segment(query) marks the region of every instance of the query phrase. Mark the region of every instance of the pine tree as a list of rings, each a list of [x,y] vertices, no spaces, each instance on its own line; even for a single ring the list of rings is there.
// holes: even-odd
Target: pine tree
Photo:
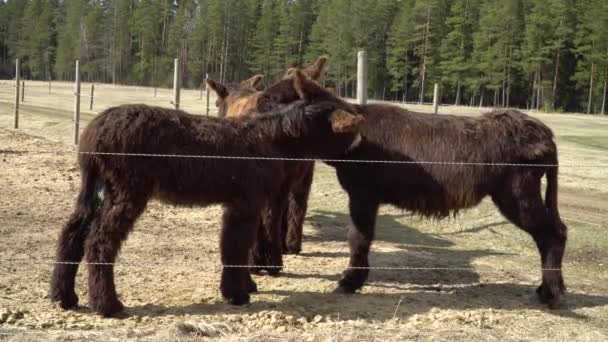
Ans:
[[[397,14],[389,32],[387,46],[388,59],[387,64],[388,72],[392,80],[391,85],[391,90],[397,92],[402,91],[402,102],[407,101],[408,95],[408,87],[410,82],[412,70],[412,46],[408,38],[412,35],[413,29],[413,24],[411,18],[411,11],[415,0],[402,1]]]
[[[608,18],[608,7],[602,0],[587,0],[581,1],[577,4],[577,10],[579,21],[577,26],[575,42],[576,49],[575,49],[578,59],[576,73],[574,77],[580,90],[586,90],[581,97],[585,99],[581,101],[581,106],[589,114],[593,112],[594,99],[598,92],[598,79],[603,71],[605,80],[606,57],[608,52],[608,44],[606,41],[608,29],[606,22]],[[602,104],[606,102],[602,99]]]
[[[509,106],[511,102],[511,91],[515,76],[519,67],[516,63],[520,50],[523,25],[521,21],[523,9],[521,5],[521,0],[491,0],[482,5],[480,12],[479,28],[474,34],[474,51],[472,59],[475,66],[473,77],[469,79],[468,86],[472,89],[478,89],[480,106],[489,103],[494,106]],[[486,90],[489,90],[493,101],[486,101]]]
[[[57,54],[55,68],[57,76],[61,79],[73,79],[74,72],[73,69],[74,61],[80,58],[82,54],[81,37],[81,20],[84,14],[85,8],[85,0],[75,0],[67,2],[65,21],[58,30]]]
[[[455,0],[452,5],[450,15],[446,21],[448,33],[442,41],[440,48],[440,52],[441,61],[440,66],[443,84],[455,88],[455,105],[460,105],[462,96],[462,87],[465,79],[470,77],[470,73],[473,66],[471,56],[473,46],[472,42],[473,30],[478,15],[477,10],[479,5],[479,1],[473,0]]]
[[[161,20],[162,6],[162,2],[158,0],[143,0],[138,2],[134,11],[131,25],[133,34],[134,44],[136,46],[135,59],[135,63],[131,73],[131,78],[141,84],[150,84],[156,81],[156,64],[160,54],[159,49],[161,32],[158,24]]]
[[[252,53],[248,62],[252,72],[266,75],[266,78],[274,79],[275,66],[277,65],[277,61],[273,59],[274,41],[278,31],[277,26],[273,20],[277,17],[278,9],[278,0],[264,0],[262,4],[260,17],[257,23],[255,32],[251,44]]]
[[[413,31],[409,41],[412,46],[413,54],[417,60],[417,65],[413,71],[418,75],[415,84],[419,88],[418,102],[423,103],[427,90],[426,86],[429,78],[432,78],[437,71],[438,59],[437,52],[444,28],[442,25],[446,14],[446,9],[444,1],[438,0],[417,0],[412,10]]]

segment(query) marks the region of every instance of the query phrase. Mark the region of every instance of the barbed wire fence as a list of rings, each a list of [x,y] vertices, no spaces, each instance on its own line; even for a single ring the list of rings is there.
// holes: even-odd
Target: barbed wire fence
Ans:
[[[50,80],[48,86],[39,84],[27,84],[17,76],[15,84],[0,83],[0,97],[12,94],[13,88],[15,97],[14,127],[19,129],[19,117],[20,105],[28,102],[28,98],[48,96],[51,101],[59,98],[63,100],[74,99],[74,144],[78,143],[80,116],[80,99],[89,100],[89,110],[93,111],[96,97],[103,97],[104,91],[124,88],[129,89],[129,94],[120,94],[109,102],[116,105],[127,102],[140,101],[144,92],[149,96],[150,89],[145,87],[118,86],[102,84],[90,84],[90,92],[87,97],[77,76],[73,90],[68,82],[54,84]],[[485,163],[449,161],[365,160],[291,158],[279,158],[259,156],[195,155],[169,154],[146,154],[111,152],[76,151],[14,150],[0,148],[0,154],[83,154],[140,158],[181,158],[237,160],[250,161],[254,160],[271,161],[317,161],[341,163],[365,163],[403,165],[444,165],[474,167],[559,167],[557,164]],[[323,268],[332,272],[340,272],[346,269],[360,269],[392,271],[439,272],[487,272],[491,273],[518,272],[539,272],[537,267],[459,267],[455,266],[443,267],[405,265],[401,266],[385,266],[353,267],[345,264],[344,267],[329,267]],[[74,264],[148,268],[165,267],[170,268],[178,266],[192,268],[202,267],[200,263],[142,262],[97,263],[56,261],[30,255],[24,258],[11,258],[3,260],[3,264],[15,264],[34,267],[47,267],[59,264]],[[179,110],[181,103],[181,89],[179,68],[175,67],[174,89],[154,89],[154,102],[166,107],[171,106]],[[228,265],[216,264],[212,266],[214,270],[221,270],[225,268],[265,268],[301,269],[305,266],[282,266],[266,265],[262,266],[242,265]],[[203,115],[210,115],[214,110],[210,104],[209,89],[205,89],[205,97],[202,90],[194,90],[198,93]],[[561,164],[560,167],[606,169],[608,164]],[[604,225],[575,218],[563,217],[566,220],[603,228]],[[342,189],[325,196],[331,198],[338,193],[344,194]],[[14,332],[0,332],[0,336],[14,336]],[[603,222],[608,221],[608,217],[596,215]],[[44,334],[44,331],[28,331],[33,334]],[[541,269],[541,271],[561,271],[561,269]],[[19,75],[19,61],[17,61],[17,75]],[[325,183],[312,186],[324,187]],[[77,65],[75,73],[79,74]],[[22,329],[17,333],[25,333]],[[134,90],[137,95],[131,95]]]
[[[80,129],[82,106],[88,107],[88,113],[94,113],[95,110],[123,104],[144,102],[163,107],[182,108],[182,92],[186,92],[188,96],[188,102],[196,102],[184,108],[191,112],[209,116],[215,114],[217,110],[211,103],[212,97],[211,91],[207,86],[206,81],[201,83],[200,89],[183,89],[181,71],[177,57],[174,62],[173,88],[145,87],[137,86],[89,83],[84,85],[81,81],[81,73],[78,59],[75,61],[74,82],[57,82],[49,79],[47,84],[43,81],[28,81],[21,79],[21,64],[18,58],[15,62],[15,77],[14,82],[0,82],[0,99],[9,99],[13,96],[13,128],[19,129],[24,117],[19,115],[24,110],[23,105],[31,102],[33,106],[45,105],[49,108],[60,108],[66,111],[70,111],[65,106],[71,102],[73,114],[71,121],[72,125],[73,143],[78,144]],[[97,101],[101,101],[103,107],[95,106]],[[209,79],[209,74],[205,74],[205,81]]]

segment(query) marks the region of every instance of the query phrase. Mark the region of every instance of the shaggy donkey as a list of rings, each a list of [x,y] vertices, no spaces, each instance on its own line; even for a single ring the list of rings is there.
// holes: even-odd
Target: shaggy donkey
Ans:
[[[562,222],[558,210],[558,154],[551,129],[537,119],[515,110],[499,110],[474,118],[446,115],[441,116],[418,113],[390,105],[371,104],[362,106],[352,105],[347,111],[361,113],[366,119],[361,131],[362,141],[358,147],[345,153],[342,158],[360,160],[380,160],[403,161],[409,164],[365,163],[330,163],[336,170],[340,184],[349,196],[350,215],[354,225],[348,233],[350,249],[350,267],[369,267],[368,254],[374,237],[375,221],[380,204],[390,204],[427,217],[444,218],[461,210],[476,206],[485,196],[490,196],[502,214],[511,222],[531,235],[540,251],[542,270],[542,282],[537,291],[541,301],[554,308],[565,290],[561,269],[568,229]],[[336,292],[352,293],[362,287],[369,273],[369,269],[349,268],[343,274]],[[288,82],[280,82],[265,90],[266,96],[281,105],[299,98],[299,91]],[[541,179],[544,175],[548,179],[544,202],[541,193]],[[464,165],[459,163],[507,163],[524,165]],[[425,161],[450,162],[455,164],[424,163]]]
[[[247,100],[241,102],[240,99],[249,97],[259,92],[259,88],[264,75],[256,75],[237,84],[229,84],[223,85],[211,80],[207,80],[207,86],[211,87],[217,94],[216,106],[218,109],[218,117],[228,117],[240,115],[245,112],[250,111],[254,108],[247,105]]]
[[[288,203],[287,211],[283,215],[281,227],[281,246],[284,254],[299,254],[301,250],[304,221],[307,209],[307,204],[311,186],[313,180],[314,162],[296,162],[285,165],[290,169],[285,171],[288,177],[286,186],[290,189],[288,198],[284,200]],[[216,92],[218,99],[216,104],[218,108],[218,116],[226,116],[231,117],[246,114],[258,107],[257,102],[259,98],[263,96],[263,92],[256,90],[262,75],[257,75],[243,82],[237,87],[225,86],[212,80],[208,80],[208,85]],[[262,245],[265,241],[273,246],[268,230],[261,225],[260,234],[266,234],[266,238],[260,238],[254,250],[252,264],[260,266],[268,265],[277,266],[283,265],[280,261],[274,259],[266,252],[269,248]],[[320,56],[316,61],[302,69],[291,68],[287,70],[285,77],[289,77],[299,70],[310,79],[315,81],[319,79],[327,60],[327,56]],[[266,268],[261,267],[253,269],[255,273],[264,270],[273,275],[277,274],[281,268],[274,267]]]
[[[323,158],[333,157],[342,153],[358,141],[358,128],[363,120],[362,116],[342,111],[342,100],[325,98],[321,101],[313,101],[301,87],[303,75],[297,74],[290,80],[301,92],[303,100],[264,116],[246,116],[230,119],[222,119],[190,115],[185,112],[143,105],[127,105],[108,109],[97,116],[83,132],[79,148],[82,185],[74,211],[60,234],[51,287],[51,299],[65,309],[74,308],[79,301],[73,287],[78,264],[84,256],[88,265],[89,302],[94,310],[105,317],[121,312],[123,306],[117,297],[112,266],[120,247],[150,199],[155,198],[174,205],[205,206],[217,203],[224,204],[223,222],[220,242],[221,260],[224,265],[243,265],[247,263],[250,248],[254,243],[262,209],[268,202],[272,212],[283,212],[278,198],[284,198],[285,160],[237,160],[206,158],[162,158],[141,156],[107,155],[102,153],[203,155],[212,156],[245,156]],[[249,293],[257,291],[248,269],[225,267],[222,272],[220,289],[222,294],[230,303],[239,305],[249,303]],[[281,217],[274,214],[275,226]]]

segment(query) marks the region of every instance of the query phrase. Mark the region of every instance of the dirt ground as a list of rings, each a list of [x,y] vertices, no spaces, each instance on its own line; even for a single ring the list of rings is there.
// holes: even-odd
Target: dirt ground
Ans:
[[[9,99],[0,100],[0,150],[0,341],[128,340],[331,341],[371,340],[382,341],[428,340],[441,341],[496,340],[505,341],[608,341],[608,205],[607,170],[583,165],[608,163],[607,146],[592,137],[605,137],[608,120],[592,117],[537,114],[555,130],[560,150],[560,210],[570,229],[564,272],[569,291],[561,308],[552,311],[537,302],[534,291],[540,280],[538,253],[530,237],[505,221],[488,201],[454,219],[435,222],[416,218],[388,206],[382,209],[378,219],[377,240],[372,248],[372,266],[385,267],[435,268],[428,270],[372,270],[368,284],[359,295],[345,296],[331,293],[349,257],[345,236],[350,222],[347,212],[347,200],[329,167],[318,162],[305,229],[304,250],[300,256],[286,256],[286,270],[278,277],[255,276],[260,292],[252,297],[252,304],[240,308],[223,303],[219,290],[218,230],[222,208],[178,208],[152,202],[123,247],[116,269],[117,288],[127,309],[125,318],[103,319],[87,309],[86,276],[81,268],[76,284],[81,306],[77,311],[62,311],[52,306],[47,295],[57,234],[71,212],[80,181],[73,146],[69,144],[69,104],[26,101],[22,130],[30,136],[10,129],[11,115]]]

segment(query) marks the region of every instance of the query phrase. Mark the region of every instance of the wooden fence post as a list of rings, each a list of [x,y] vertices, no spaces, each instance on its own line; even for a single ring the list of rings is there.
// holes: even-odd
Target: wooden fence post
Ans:
[[[94,97],[94,83],[91,84],[90,101],[90,105],[89,107],[91,111],[93,109]]]
[[[75,94],[74,92],[75,97],[74,118],[74,125],[73,130],[74,144],[77,145],[79,141],[79,131],[80,109],[80,96],[81,88],[79,68],[79,60],[76,60],[75,73]]]
[[[14,128],[17,129],[19,128],[19,102],[20,98],[19,94],[20,90],[19,85],[20,87],[20,60],[16,58],[15,84],[15,96],[14,117]]]
[[[439,84],[436,83],[434,86],[433,106],[433,112],[434,114],[438,114],[439,98]]]
[[[176,111],[177,110],[179,109],[180,101],[180,90],[181,86],[180,81],[181,81],[180,77],[179,64],[179,59],[175,57],[174,62],[174,78],[173,103],[175,107]]]
[[[367,61],[367,51],[358,51],[357,78],[357,103],[364,106],[367,102],[367,68],[368,70]]]
[[[207,80],[209,80],[209,75],[210,74],[206,73],[205,82],[206,100],[206,115],[209,116],[210,110],[210,103],[209,105],[210,97],[210,91],[209,87],[207,83]]]
[[[25,83],[23,80],[22,82],[21,86],[22,84],[21,97],[21,102],[26,102],[24,101],[25,89]]]

